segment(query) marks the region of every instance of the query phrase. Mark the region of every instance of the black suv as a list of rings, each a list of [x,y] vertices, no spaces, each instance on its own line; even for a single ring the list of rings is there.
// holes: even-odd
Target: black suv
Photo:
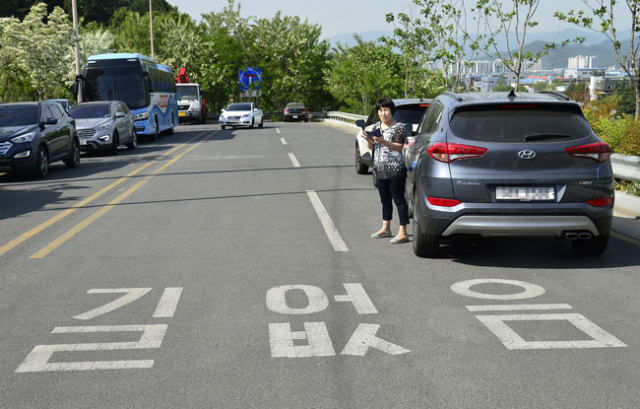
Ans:
[[[80,162],[80,144],[76,131],[75,122],[62,107],[59,103],[50,101],[41,102],[0,104],[0,167],[8,167],[16,171],[32,171],[37,177],[44,178],[49,172],[49,163],[62,160],[68,168],[76,168]]]
[[[606,250],[613,215],[614,195],[614,178],[610,162],[611,148],[594,134],[577,103],[560,94],[552,93],[526,94],[494,93],[442,94],[433,101],[420,126],[421,132],[405,155],[408,173],[406,193],[414,223],[413,240],[415,254],[424,258],[437,255],[441,239],[469,235],[485,237],[500,236],[540,236],[563,237],[569,240],[576,254],[598,256]]]

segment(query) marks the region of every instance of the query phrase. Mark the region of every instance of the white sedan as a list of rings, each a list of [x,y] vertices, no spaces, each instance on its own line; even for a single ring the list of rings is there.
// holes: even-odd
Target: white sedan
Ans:
[[[252,102],[241,103],[233,103],[228,106],[227,109],[222,111],[219,120],[221,129],[226,129],[226,127],[232,127],[245,126],[252,128],[256,125],[262,128],[264,124],[264,118],[263,111]]]

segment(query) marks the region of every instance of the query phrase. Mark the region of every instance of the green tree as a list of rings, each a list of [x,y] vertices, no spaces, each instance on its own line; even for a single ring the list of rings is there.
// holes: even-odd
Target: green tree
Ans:
[[[582,0],[588,10],[573,10],[565,13],[558,11],[554,15],[562,21],[567,21],[581,27],[604,34],[613,45],[618,62],[622,68],[626,72],[635,88],[635,119],[640,121],[640,40],[637,35],[640,31],[640,0],[626,0],[625,2],[629,10],[629,14],[622,15],[622,19],[630,23],[631,27],[631,35],[628,61],[624,57],[625,51],[621,49],[621,44],[618,38],[616,27],[614,23],[614,9],[618,1],[614,0]]]
[[[552,49],[557,48],[555,43],[546,43],[541,51],[534,53],[525,50],[528,29],[538,26],[538,22],[533,20],[540,4],[540,0],[508,0],[504,3],[499,0],[477,0],[473,10],[479,12],[478,22],[484,29],[484,33],[479,35],[475,43],[487,56],[496,57],[503,63],[505,67],[515,74],[515,88],[519,89],[520,74],[537,62]],[[502,33],[506,39],[506,50],[500,50],[495,37]],[[565,40],[560,45],[564,46],[571,41]],[[582,42],[584,38],[578,38],[573,41]]]
[[[352,112],[359,112],[368,115],[376,100],[384,96],[395,98],[403,96],[403,79],[400,75],[402,63],[400,55],[393,53],[391,45],[372,42],[364,42],[359,36],[355,36],[358,45],[352,47],[338,46],[334,53],[330,66],[327,72],[327,78],[329,89],[338,102],[342,104],[342,108]]]

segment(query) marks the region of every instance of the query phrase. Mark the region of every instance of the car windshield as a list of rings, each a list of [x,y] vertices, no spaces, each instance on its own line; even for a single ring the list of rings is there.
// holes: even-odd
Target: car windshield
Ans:
[[[250,111],[251,109],[251,104],[249,103],[233,103],[235,104],[230,104],[227,109],[227,111]]]
[[[0,106],[0,127],[10,127],[30,125],[38,123],[38,105],[11,105],[9,106]]]
[[[93,104],[91,105],[77,105],[71,108],[70,113],[71,116],[76,119],[101,118],[106,118],[110,117],[110,105],[106,104]]]
[[[588,136],[591,131],[588,123],[580,113],[578,108],[571,106],[564,106],[552,105],[548,106],[538,105],[507,105],[502,106],[489,106],[468,108],[456,111],[451,121],[451,130],[456,136],[466,139],[477,141],[514,143],[526,141],[573,140]],[[549,138],[543,138],[546,134]]]
[[[179,100],[184,99],[198,100],[198,86],[194,85],[188,85],[176,84],[177,93],[177,97]]]

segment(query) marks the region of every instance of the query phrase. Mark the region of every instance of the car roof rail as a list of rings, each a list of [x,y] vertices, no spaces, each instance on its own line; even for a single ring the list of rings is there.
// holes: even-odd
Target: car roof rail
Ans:
[[[566,101],[570,101],[571,99],[567,96],[559,92],[553,91],[542,91],[539,93],[544,94],[548,94],[548,95],[556,97],[558,99],[564,100]]]
[[[445,92],[442,94],[450,97],[453,98],[459,102],[463,101],[463,98],[459,95],[453,92]]]

